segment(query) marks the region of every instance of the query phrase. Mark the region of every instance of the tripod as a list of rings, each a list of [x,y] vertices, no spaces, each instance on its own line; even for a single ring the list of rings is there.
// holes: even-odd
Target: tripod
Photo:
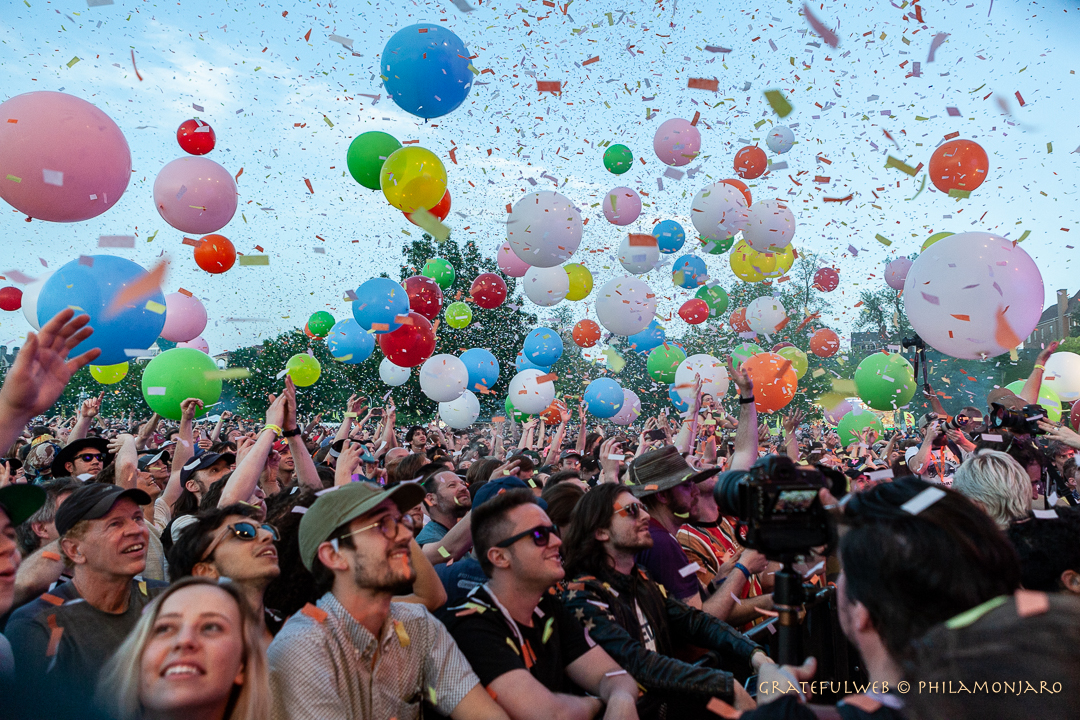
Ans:
[[[790,567],[794,562],[794,556],[784,556],[779,559],[781,566],[774,576],[775,582],[773,594],[774,604],[778,614],[778,657],[776,661],[782,665],[800,665],[802,661],[801,644],[801,630],[799,614],[806,599],[801,575]]]

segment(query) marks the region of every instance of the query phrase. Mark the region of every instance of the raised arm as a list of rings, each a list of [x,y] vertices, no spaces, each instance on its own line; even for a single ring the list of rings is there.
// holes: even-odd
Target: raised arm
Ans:
[[[1058,347],[1059,343],[1055,341],[1039,353],[1035,364],[1019,395],[1026,402],[1030,404],[1037,404],[1042,381],[1045,369],[1045,364]]]
[[[182,413],[177,441],[173,448],[170,477],[160,499],[171,509],[180,497],[184,488],[180,478],[183,467],[194,455],[193,426],[193,417],[203,405],[202,400],[195,398],[188,398],[181,403],[181,409]]]
[[[103,391],[97,398],[89,398],[83,401],[78,411],[78,419],[68,436],[67,443],[70,443],[76,440],[85,438],[94,420],[99,415],[102,398],[103,400]]]
[[[138,434],[135,439],[135,444],[136,450],[142,450],[147,447],[150,438],[156,430],[160,422],[161,418],[155,411],[147,423],[143,424]]]
[[[728,372],[738,390],[740,408],[733,453],[728,466],[730,470],[749,470],[758,457],[758,434],[756,405],[753,400],[753,382],[749,374],[740,368],[736,369],[729,357],[728,364]]]
[[[298,482],[317,491],[323,489],[322,483],[320,479],[312,457],[301,435],[293,435],[288,438],[288,443],[293,459]],[[293,432],[297,428],[295,386],[290,375],[286,377],[286,386],[283,395],[285,399],[284,416],[282,428],[285,432]]]
[[[283,393],[275,399],[266,412],[265,425],[251,451],[246,454],[229,477],[222,491],[218,507],[222,507],[239,502],[249,502],[256,488],[269,454],[277,437],[277,430],[271,426],[281,427],[285,417],[286,393]]]
[[[233,415],[227,410],[224,410],[219,414],[219,418],[215,425],[210,437],[211,441],[216,443],[220,441],[220,435],[224,421]],[[155,419],[157,416],[155,413]]]

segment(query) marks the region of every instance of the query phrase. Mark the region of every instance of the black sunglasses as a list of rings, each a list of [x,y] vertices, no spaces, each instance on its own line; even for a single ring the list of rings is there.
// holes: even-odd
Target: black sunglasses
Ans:
[[[614,505],[614,512],[620,515],[636,519],[644,508],[643,504],[635,501],[624,505]]]
[[[91,462],[95,460],[101,460],[103,456],[99,453],[83,453],[85,454],[75,455],[76,459],[80,459],[85,462]]]
[[[273,541],[277,542],[279,539],[279,534],[275,527],[269,524],[256,525],[249,522],[239,522],[235,524],[228,526],[221,531],[204,553],[200,561],[204,561],[209,558],[218,545],[226,538],[230,531],[238,539],[244,541],[252,541],[257,539],[259,529],[265,529],[271,534]]]
[[[507,548],[520,540],[531,536],[535,545],[539,547],[545,547],[549,544],[551,535],[558,532],[555,525],[549,526],[538,526],[514,535],[496,544],[495,547],[502,548]]]

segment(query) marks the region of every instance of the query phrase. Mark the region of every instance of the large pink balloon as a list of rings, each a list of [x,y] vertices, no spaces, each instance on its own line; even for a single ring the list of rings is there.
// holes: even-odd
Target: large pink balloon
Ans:
[[[182,342],[178,343],[177,347],[192,348],[203,352],[209,355],[209,347],[207,342],[200,335],[191,340],[186,342]]]
[[[179,343],[191,341],[200,335],[207,325],[207,311],[198,299],[179,292],[165,295],[166,305],[166,318],[164,326],[160,334],[163,339]]]
[[[39,91],[16,96],[0,104],[0,196],[18,210],[33,218],[55,222],[78,222],[98,216],[114,205],[124,193],[131,176],[131,154],[125,138],[115,122],[95,106],[77,97],[59,92]]]
[[[603,199],[603,212],[608,221],[618,226],[629,225],[639,217],[642,207],[642,202],[638,193],[632,189],[625,187],[616,187],[608,192]]]
[[[845,415],[853,410],[852,405],[846,400],[842,400],[834,408],[825,408],[823,414],[826,421],[832,425],[836,426]]]
[[[701,137],[699,131],[689,121],[679,118],[673,118],[662,123],[654,135],[654,151],[660,160],[668,165],[677,166],[683,166],[688,164],[698,156],[701,145]]]
[[[523,277],[528,270],[530,266],[518,257],[513,251],[508,241],[504,241],[500,247],[497,254],[497,263],[500,269],[505,275],[516,278]]]
[[[154,183],[154,201],[159,213],[166,222],[182,232],[201,235],[216,232],[230,222],[237,208],[237,187],[230,172],[214,161],[204,157],[185,156],[170,162],[161,169]]]

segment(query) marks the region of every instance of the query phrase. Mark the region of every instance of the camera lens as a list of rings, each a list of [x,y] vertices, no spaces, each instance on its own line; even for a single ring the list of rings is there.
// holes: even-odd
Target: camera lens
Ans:
[[[714,499],[717,505],[721,515],[744,517],[744,512],[740,498],[739,486],[749,479],[749,473],[745,471],[728,471],[719,474],[713,490]]]

